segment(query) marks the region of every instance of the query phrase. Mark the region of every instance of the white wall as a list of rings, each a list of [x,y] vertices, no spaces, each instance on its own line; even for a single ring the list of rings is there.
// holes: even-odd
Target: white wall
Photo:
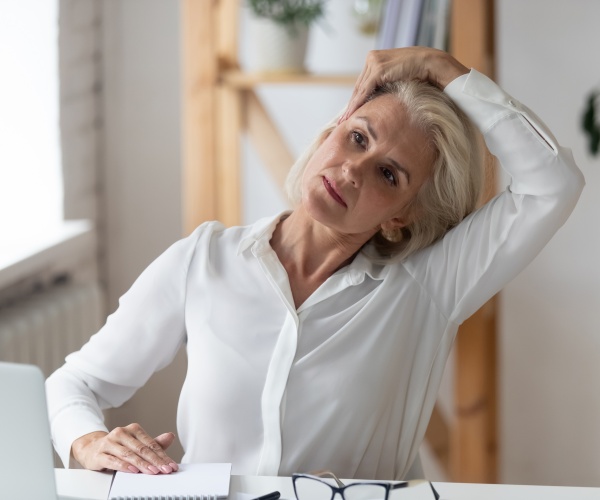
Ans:
[[[182,235],[181,191],[180,34],[179,3],[171,0],[105,0],[103,13],[104,125],[105,134],[102,183],[104,188],[103,202],[105,274],[108,286],[109,310],[114,310],[118,299],[151,261]],[[174,364],[158,374],[131,400],[111,414],[111,425],[124,425],[138,420],[152,435],[175,430],[175,417],[180,385],[185,372],[185,359],[181,352]],[[181,452],[180,447],[174,444],[173,458],[177,459]]]
[[[569,484],[600,486],[600,401],[597,389],[600,373],[600,156],[593,159],[587,154],[580,122],[585,99],[592,87],[600,85],[600,2],[592,0],[497,0],[497,54],[499,80],[507,90],[534,110],[546,122],[562,144],[572,148],[576,161],[585,174],[587,184],[579,204],[569,221],[537,259],[502,292],[501,323],[501,424],[502,480],[511,483]]]

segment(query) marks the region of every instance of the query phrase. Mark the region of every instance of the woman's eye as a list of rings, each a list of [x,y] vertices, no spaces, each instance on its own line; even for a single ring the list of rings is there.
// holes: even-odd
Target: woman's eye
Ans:
[[[386,167],[381,167],[381,172],[386,181],[391,185],[394,186],[397,184],[396,178],[392,170]]]
[[[353,142],[364,148],[366,146],[366,142],[365,138],[361,133],[357,131],[353,131],[352,134],[352,138]]]

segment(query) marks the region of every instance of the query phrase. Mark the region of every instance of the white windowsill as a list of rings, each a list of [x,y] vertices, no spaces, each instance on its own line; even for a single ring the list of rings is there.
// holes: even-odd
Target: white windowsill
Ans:
[[[7,239],[4,234],[0,246],[0,290],[36,275],[76,271],[82,262],[91,262],[95,273],[96,234],[93,222],[86,220],[67,221],[42,231],[38,230],[32,231],[26,235]]]

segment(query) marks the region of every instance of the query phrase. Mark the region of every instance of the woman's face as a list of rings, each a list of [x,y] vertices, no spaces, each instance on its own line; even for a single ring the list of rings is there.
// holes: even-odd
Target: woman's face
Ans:
[[[334,230],[344,234],[357,235],[366,241],[382,227],[388,230],[406,226],[416,214],[410,211],[410,207],[421,187],[431,174],[435,155],[424,132],[411,125],[404,106],[392,95],[382,95],[362,106],[348,119],[336,127],[317,150],[307,165],[302,180],[302,204],[311,217]]]

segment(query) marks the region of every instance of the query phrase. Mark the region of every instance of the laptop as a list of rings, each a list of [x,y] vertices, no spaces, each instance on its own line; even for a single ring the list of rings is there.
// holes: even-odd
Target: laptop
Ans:
[[[57,493],[55,477],[53,453],[47,409],[43,374],[38,366],[0,362],[0,476],[0,499],[21,500],[61,500],[74,497],[60,497]]]

